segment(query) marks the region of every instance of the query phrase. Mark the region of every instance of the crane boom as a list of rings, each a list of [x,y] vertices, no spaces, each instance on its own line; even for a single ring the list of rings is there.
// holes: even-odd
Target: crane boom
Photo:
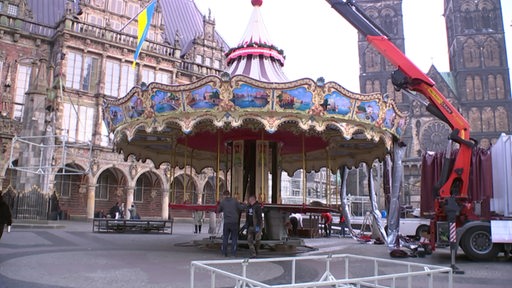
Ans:
[[[375,23],[351,0],[326,0],[334,9],[350,23],[365,37],[369,44],[382,54],[385,58],[398,68],[391,76],[392,82],[397,90],[415,91],[425,96],[428,100],[427,110],[451,127],[452,131],[449,139],[461,145],[452,166],[443,170],[445,175],[441,175],[441,180],[436,186],[435,194],[443,199],[453,195],[459,198],[467,198],[471,156],[474,144],[470,139],[470,127],[468,122],[435,86],[435,82],[424,73],[393,43],[382,29]]]

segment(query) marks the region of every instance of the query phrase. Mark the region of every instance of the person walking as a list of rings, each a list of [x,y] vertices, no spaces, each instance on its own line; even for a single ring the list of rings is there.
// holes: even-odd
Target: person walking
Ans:
[[[303,228],[302,219],[302,215],[299,213],[293,213],[289,215],[289,220],[292,227],[292,235],[294,236],[298,236],[298,227]]]
[[[242,204],[237,200],[232,197],[230,192],[227,190],[223,192],[223,199],[218,206],[217,213],[223,213],[223,235],[222,252],[226,258],[228,256],[227,249],[228,243],[228,239],[231,239],[231,252],[232,256],[236,256],[237,248],[238,235],[240,214],[243,209]]]
[[[119,219],[121,214],[121,210],[119,202],[115,202],[117,203],[113,206],[111,208],[109,211],[109,215],[110,215],[112,219]]]
[[[12,216],[10,208],[3,198],[0,190],[0,240],[2,237],[5,225],[9,226],[7,227],[9,232],[9,228],[12,224]]]
[[[262,208],[260,204],[256,199],[255,195],[250,195],[248,201],[248,205],[246,209],[247,239],[251,255],[250,256],[252,259],[258,255],[260,245],[262,230],[262,221],[263,223],[262,214]]]
[[[331,228],[333,217],[332,219],[332,215],[328,212],[325,212],[321,214],[321,218],[323,219],[325,237],[329,237],[331,236],[331,232],[332,226]]]
[[[193,213],[194,230],[194,234],[200,234],[204,217],[204,211],[196,210]]]

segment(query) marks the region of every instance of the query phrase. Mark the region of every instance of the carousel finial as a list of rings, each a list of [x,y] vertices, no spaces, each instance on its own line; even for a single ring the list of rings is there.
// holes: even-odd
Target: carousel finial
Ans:
[[[251,0],[252,5],[255,7],[258,6],[256,7],[261,7],[263,0]]]

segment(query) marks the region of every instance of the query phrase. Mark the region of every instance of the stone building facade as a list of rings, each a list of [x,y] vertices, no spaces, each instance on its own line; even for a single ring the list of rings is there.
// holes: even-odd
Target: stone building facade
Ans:
[[[105,127],[101,108],[105,99],[122,98],[133,86],[156,82],[172,85],[189,83],[205,75],[219,75],[225,68],[224,53],[229,48],[215,30],[215,21],[211,17],[202,15],[193,1],[184,0],[170,1],[158,1],[149,32],[136,65],[132,68],[133,57],[137,41],[137,14],[151,1],[127,0],[85,0],[79,1],[57,0],[1,0],[0,5],[0,49],[1,141],[0,182],[3,192],[19,195],[33,191],[49,194],[56,192],[60,199],[60,206],[68,218],[91,219],[99,209],[107,212],[115,202],[137,205],[138,212],[145,217],[167,218],[169,198],[178,196],[191,201],[215,201],[206,194],[212,194],[215,186],[213,179],[189,169],[172,169],[168,166],[156,170],[149,161],[145,163],[123,158],[113,151],[111,136]]]

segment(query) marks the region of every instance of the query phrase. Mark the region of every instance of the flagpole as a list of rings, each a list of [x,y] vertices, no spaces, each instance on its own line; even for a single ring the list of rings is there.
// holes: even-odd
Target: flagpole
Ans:
[[[122,32],[129,24],[137,18],[140,14],[141,13],[150,5],[157,0],[153,0],[151,1],[142,9],[126,23],[118,32]]]

